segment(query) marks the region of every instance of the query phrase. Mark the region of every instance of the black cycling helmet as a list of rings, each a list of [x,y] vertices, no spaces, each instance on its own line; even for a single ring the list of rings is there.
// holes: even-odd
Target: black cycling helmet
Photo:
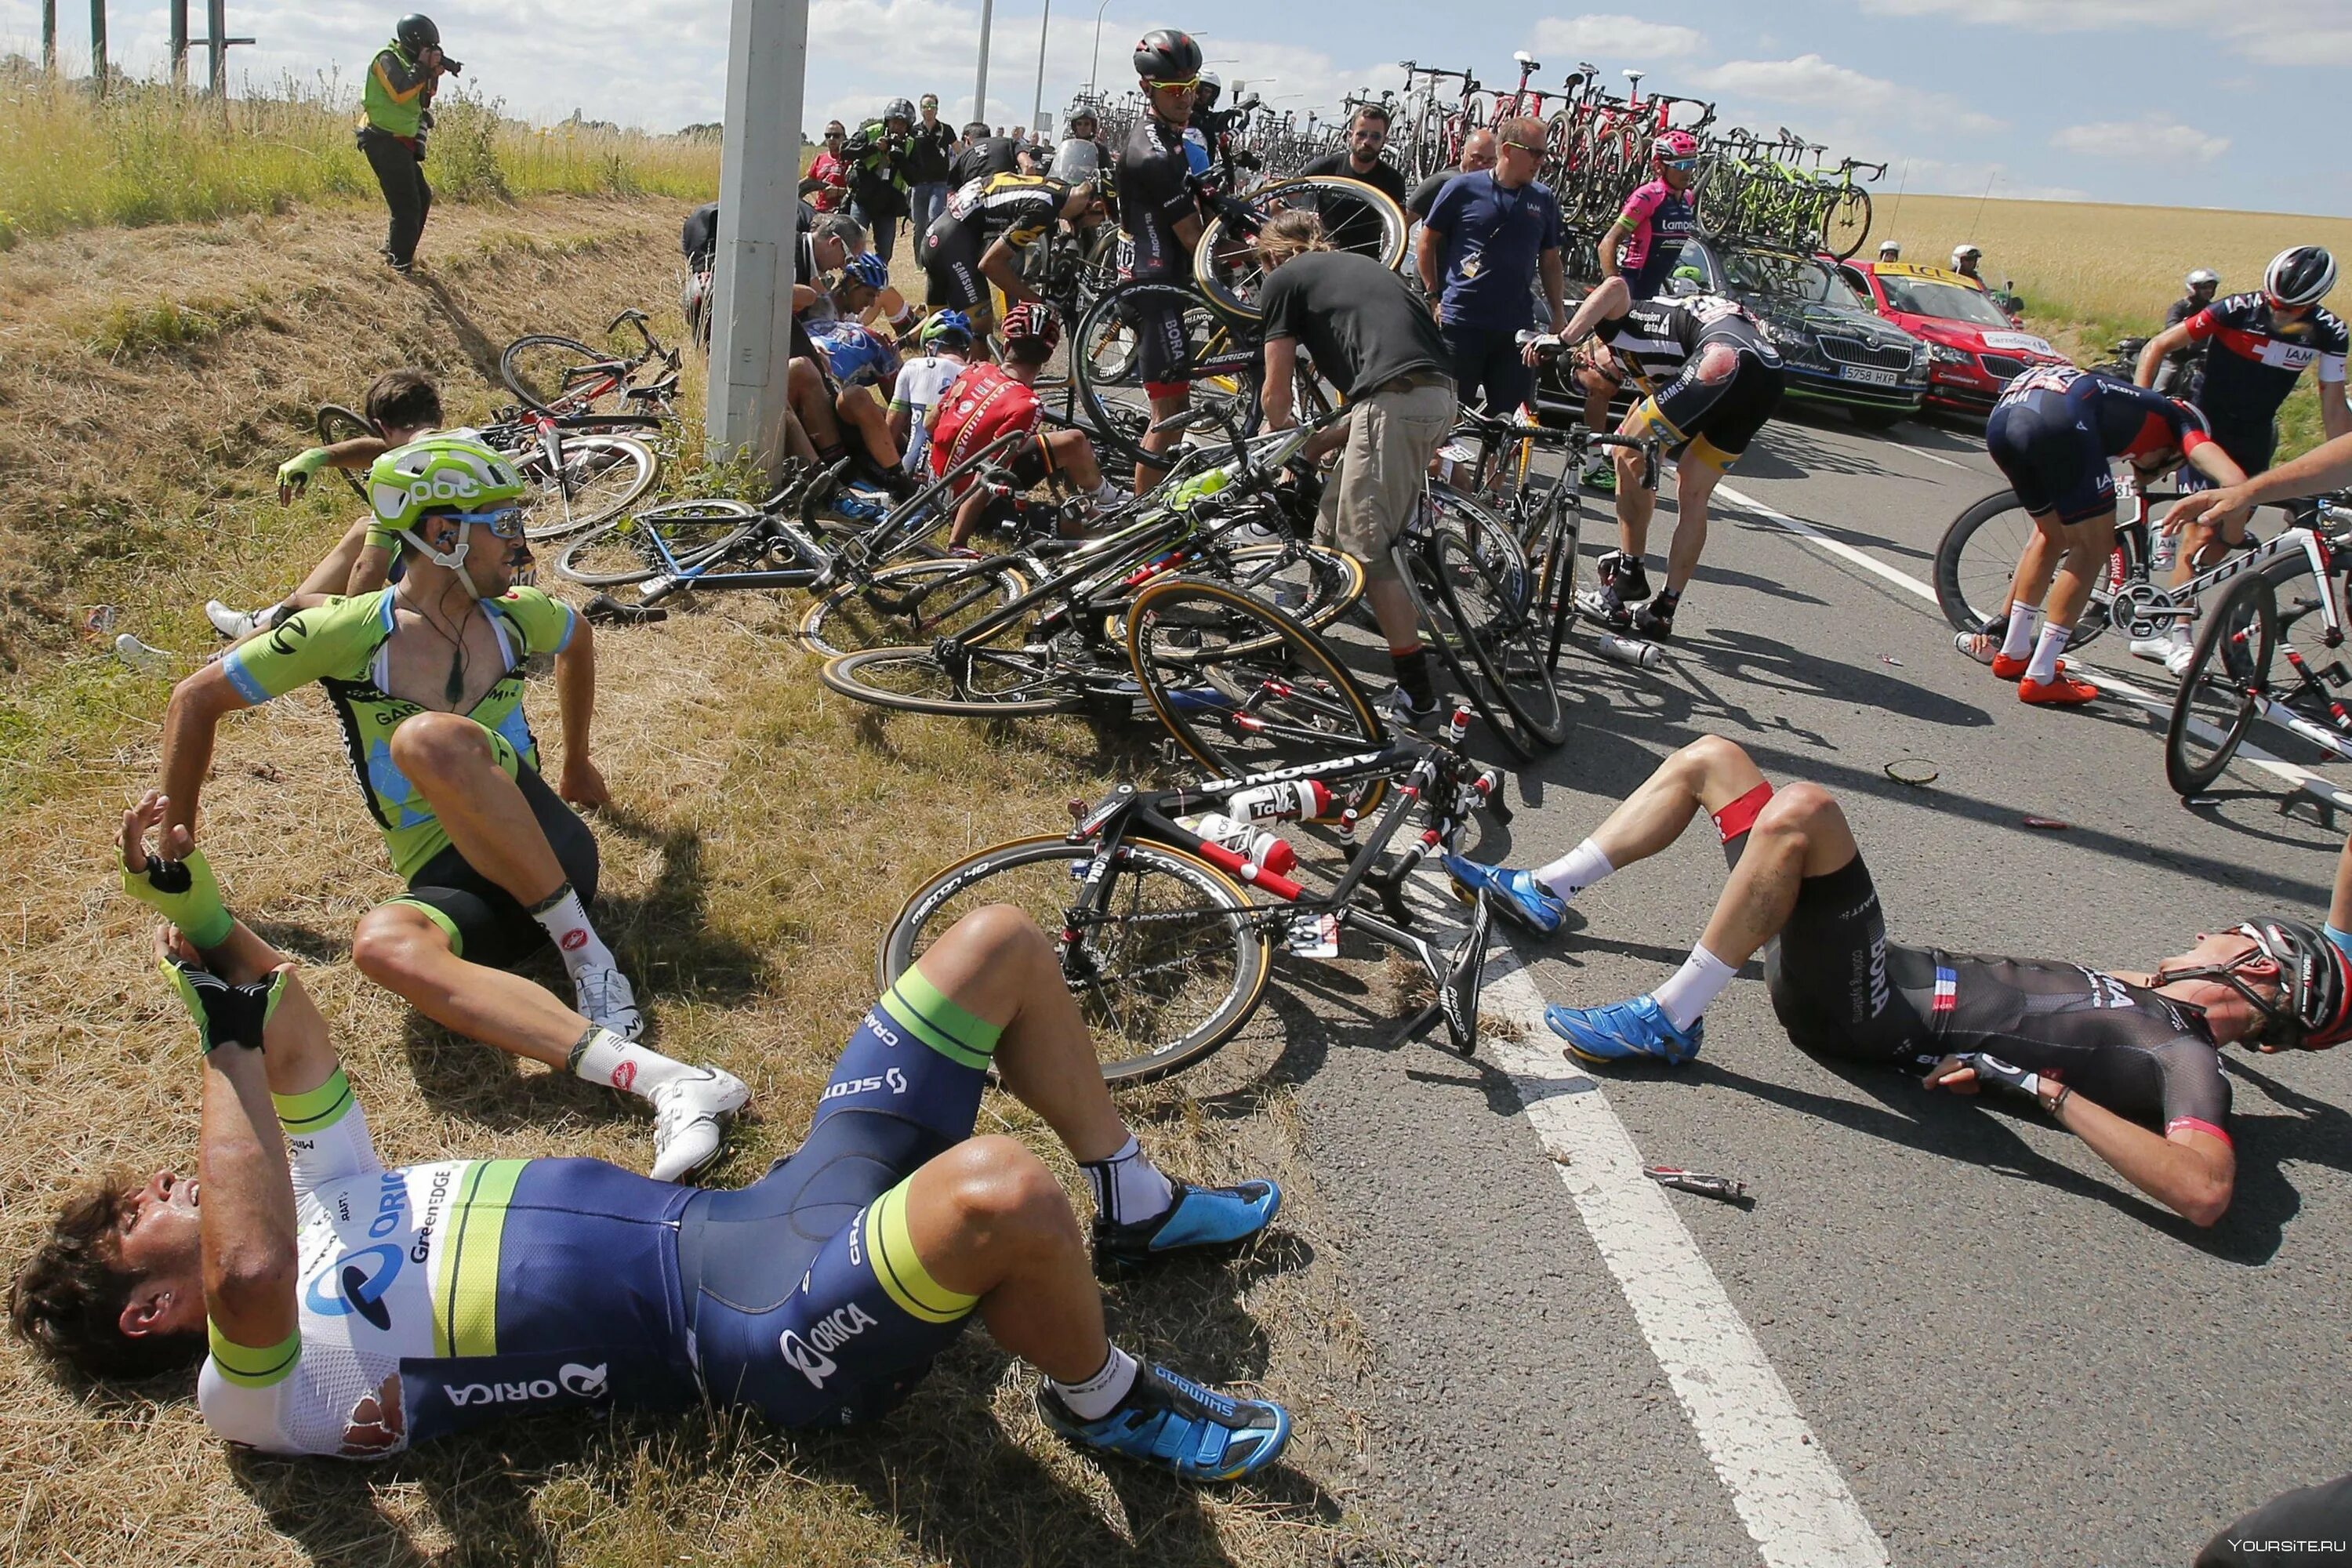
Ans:
[[[1202,69],[1203,56],[1196,41],[1181,30],[1161,28],[1147,33],[1135,48],[1133,58],[1139,78],[1153,81],[1179,81],[1197,79]]]
[[[917,118],[915,107],[910,100],[901,97],[893,100],[886,106],[883,116],[885,121],[898,119],[911,126]]]
[[[2254,945],[2235,963],[2159,972],[2153,979],[2158,986],[2179,979],[2216,979],[2240,993],[2263,1016],[2263,1024],[2250,1040],[2279,1048],[2326,1049],[2352,1036],[2352,959],[2321,928],[2304,921],[2271,919],[2244,921],[2232,928]],[[2255,978],[2270,978],[2260,968],[2275,973],[2277,994],[2266,997],[2250,984],[2243,972],[2260,965]]]
[[[441,43],[437,26],[432,19],[421,14],[410,14],[400,18],[395,26],[394,37],[402,48],[413,56],[428,47],[438,48]]]
[[[2336,266],[2330,253],[2323,247],[2313,246],[2292,247],[2274,258],[2264,273],[2263,291],[2275,303],[2292,306],[2314,306],[2330,291],[2336,279]]]

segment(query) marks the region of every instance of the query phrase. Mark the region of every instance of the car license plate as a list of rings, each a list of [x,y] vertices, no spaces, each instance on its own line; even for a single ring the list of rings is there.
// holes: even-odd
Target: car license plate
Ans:
[[[1844,365],[1840,367],[1840,377],[1844,380],[1874,385],[1891,386],[1898,383],[1898,375],[1895,371],[1864,366]]]

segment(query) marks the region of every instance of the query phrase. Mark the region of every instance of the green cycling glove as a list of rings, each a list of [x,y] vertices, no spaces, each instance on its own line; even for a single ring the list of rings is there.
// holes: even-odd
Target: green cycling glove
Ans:
[[[198,950],[211,950],[226,941],[236,923],[226,908],[219,887],[201,849],[193,847],[185,860],[173,861],[151,855],[142,871],[123,870],[122,890],[156,909]]]
[[[299,493],[304,489],[309,482],[326,464],[329,454],[328,447],[315,447],[306,450],[281,465],[277,472],[278,485]]]

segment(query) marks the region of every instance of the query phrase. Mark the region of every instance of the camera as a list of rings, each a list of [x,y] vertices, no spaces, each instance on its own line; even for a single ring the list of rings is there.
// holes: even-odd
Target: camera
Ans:
[[[441,64],[443,70],[448,75],[454,77],[463,75],[463,63],[444,55]]]

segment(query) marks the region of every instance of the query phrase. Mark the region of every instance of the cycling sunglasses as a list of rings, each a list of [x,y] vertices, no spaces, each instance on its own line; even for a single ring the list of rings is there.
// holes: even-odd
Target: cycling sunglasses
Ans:
[[[1680,159],[1660,159],[1659,163],[1662,167],[1673,170],[1687,172],[1696,168],[1698,161],[1696,157]]]
[[[494,537],[509,541],[521,539],[524,534],[524,510],[520,507],[506,507],[479,511],[442,513],[457,521],[485,527]]]
[[[1198,87],[1200,79],[1197,76],[1192,79],[1156,80],[1151,83],[1152,91],[1164,91],[1179,89],[1192,89]]]
[[[1499,144],[1501,147],[1519,151],[1533,156],[1541,156],[1544,151],[1541,147],[1508,140],[1502,140]]]

